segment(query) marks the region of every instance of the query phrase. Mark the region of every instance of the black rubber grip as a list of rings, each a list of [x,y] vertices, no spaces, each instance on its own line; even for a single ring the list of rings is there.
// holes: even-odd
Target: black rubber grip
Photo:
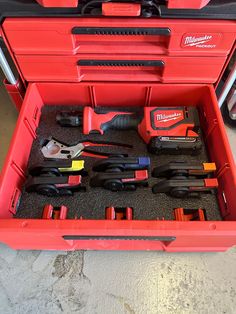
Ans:
[[[106,236],[99,235],[95,236],[83,235],[65,235],[64,234],[63,239],[68,240],[141,240],[156,241],[171,242],[177,239],[176,238],[175,236],[110,236],[104,235]]]
[[[79,34],[84,35],[136,35],[155,35],[166,36],[170,36],[171,32],[169,28],[135,28],[127,27],[129,28],[117,27],[76,27],[72,28],[72,34],[79,35]]]
[[[155,67],[162,67],[164,66],[164,62],[161,60],[79,60],[77,63],[77,65],[82,66],[136,66]]]
[[[104,131],[106,131],[110,129],[119,130],[136,130],[138,126],[138,125],[141,121],[142,117],[137,115],[138,114],[117,114],[113,119],[109,121],[102,124],[101,125],[101,129]]]

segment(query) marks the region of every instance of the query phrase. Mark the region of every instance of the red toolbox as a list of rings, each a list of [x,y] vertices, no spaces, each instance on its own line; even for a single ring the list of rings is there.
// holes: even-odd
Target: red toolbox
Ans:
[[[190,82],[213,83],[217,81],[235,40],[235,22],[227,21],[161,20],[131,19],[128,28],[123,27],[123,19],[104,19],[101,24],[100,19],[37,18],[8,18],[3,24],[3,31],[10,45],[18,66],[24,77],[28,81],[65,81],[69,82],[92,81],[119,81],[123,80],[132,81],[157,81],[167,83],[186,83]]]
[[[172,30],[169,34],[148,35],[143,33],[139,35],[122,34],[116,35],[73,34],[72,28],[83,25],[84,19],[61,19],[59,36],[55,30],[58,25],[57,19],[35,19],[31,18],[28,25],[25,19],[6,19],[3,26],[5,40],[27,86],[27,90],[0,181],[0,241],[15,249],[48,249],[71,250],[81,249],[126,250],[162,250],[170,252],[183,251],[223,251],[236,244],[236,168],[229,145],[212,83],[217,80],[232,49],[235,33],[235,22],[219,23],[215,21],[204,26],[199,22],[191,21],[192,29],[181,19],[176,23],[148,20],[130,20],[131,27],[147,27],[156,23],[154,27]],[[217,199],[213,194],[191,202],[194,208],[202,208],[202,201],[205,205],[207,221],[174,221],[173,208],[190,208],[188,201],[165,198],[152,194],[150,189],[111,194],[102,190],[92,194],[91,189],[85,193],[79,193],[71,199],[53,198],[27,193],[24,188],[28,166],[39,154],[37,143],[45,136],[53,132],[63,132],[55,123],[55,113],[65,108],[76,109],[84,106],[113,108],[146,107],[165,107],[182,106],[197,108],[208,161],[215,162],[217,170],[215,176],[218,180]],[[181,43],[186,39],[185,34],[190,32],[194,38],[198,38],[198,30],[201,38],[209,33],[217,34],[212,44],[218,47],[209,48],[185,48]],[[133,207],[133,219],[105,220],[104,194],[110,201],[105,207]],[[45,204],[51,204],[56,207],[64,206],[68,207],[68,219],[41,219]],[[131,143],[136,147],[144,147],[137,135],[124,133],[119,139]],[[63,131],[69,140],[76,139],[80,131],[76,128],[68,132]],[[104,19],[100,22],[94,18],[92,27],[108,27],[110,22]],[[157,156],[151,160],[158,164],[170,158]],[[122,19],[112,20],[115,27],[122,27]],[[200,161],[204,157],[181,157],[189,160]],[[18,36],[15,36],[17,23],[19,28]],[[180,35],[174,35],[176,24],[179,28],[176,32]],[[130,51],[122,51],[123,46]],[[145,154],[145,150],[135,152]],[[149,47],[153,53],[147,53]]]

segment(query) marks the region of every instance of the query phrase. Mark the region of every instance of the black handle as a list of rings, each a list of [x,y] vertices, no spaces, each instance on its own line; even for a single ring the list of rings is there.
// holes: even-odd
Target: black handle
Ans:
[[[106,131],[110,129],[119,130],[136,130],[138,126],[142,119],[142,116],[135,114],[117,114],[117,115],[113,117],[113,119],[102,124],[101,125],[101,129],[104,131]]]
[[[130,27],[126,28],[120,27],[76,27],[72,28],[72,34],[79,35],[79,34],[84,35],[155,35],[166,36],[170,36],[171,32],[172,31],[168,28],[144,28],[136,27],[132,28]]]
[[[87,236],[81,235],[65,235],[62,237],[66,240],[141,240],[154,241],[171,242],[177,239],[176,238],[175,236],[105,236],[99,236],[101,235],[96,236],[92,236],[86,235]]]
[[[162,67],[164,66],[164,62],[160,60],[79,60],[77,63],[77,65],[82,66],[136,66],[155,67]]]

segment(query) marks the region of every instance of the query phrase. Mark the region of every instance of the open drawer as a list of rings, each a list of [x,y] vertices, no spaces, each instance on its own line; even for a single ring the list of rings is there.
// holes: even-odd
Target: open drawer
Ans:
[[[1,177],[0,188],[0,241],[15,249],[45,249],[74,250],[78,249],[129,250],[163,250],[171,252],[178,251],[223,251],[236,244],[236,170],[225,132],[224,127],[213,87],[205,84],[174,84],[128,83],[31,83],[28,87],[24,102]],[[103,189],[92,198],[91,193],[86,205],[80,193],[75,196],[77,217],[81,216],[80,208],[84,205],[88,206],[82,219],[71,218],[63,220],[46,220],[36,213],[43,210],[41,206],[49,202],[48,197],[33,195],[32,201],[27,202],[27,196],[23,188],[26,178],[28,160],[36,153],[31,154],[31,149],[37,139],[37,127],[40,125],[45,107],[59,109],[65,106],[69,108],[86,105],[95,107],[104,106],[115,107],[142,106],[192,106],[197,107],[199,113],[201,126],[209,160],[216,163],[217,171],[216,175],[219,185],[217,196],[217,203],[220,217],[218,221],[211,218],[207,221],[191,221],[185,222],[170,220],[164,220],[159,216],[161,204],[158,198],[153,197],[151,190],[147,189],[148,194],[143,197],[147,203],[152,202],[152,216],[144,220],[145,208],[140,208],[134,220],[105,220],[105,217],[97,219],[92,217],[100,205],[100,199],[96,198],[103,194]],[[111,194],[119,203],[119,200],[137,199],[140,195],[134,193],[142,193],[141,189],[134,192],[129,192],[121,197],[117,193]],[[169,199],[169,207],[164,210],[170,213],[180,200]],[[52,119],[48,123],[50,130],[54,120],[49,112]],[[159,156],[155,156],[156,161],[159,162]],[[60,198],[53,200],[60,203]],[[71,136],[71,131],[66,135]],[[207,212],[211,208],[205,208]]]

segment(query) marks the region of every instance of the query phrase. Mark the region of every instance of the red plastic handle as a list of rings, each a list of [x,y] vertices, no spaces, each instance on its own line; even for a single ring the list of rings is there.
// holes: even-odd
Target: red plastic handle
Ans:
[[[102,6],[102,15],[107,16],[140,16],[141,12],[141,6],[140,4],[130,3],[103,3]]]
[[[38,3],[44,7],[73,7],[77,7],[78,5],[78,0],[36,0]]]

